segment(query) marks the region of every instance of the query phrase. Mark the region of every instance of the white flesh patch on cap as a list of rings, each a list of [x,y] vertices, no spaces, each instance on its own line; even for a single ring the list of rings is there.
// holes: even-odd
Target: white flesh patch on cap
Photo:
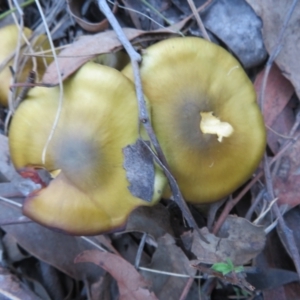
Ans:
[[[201,117],[200,126],[200,130],[205,134],[216,134],[218,137],[218,141],[222,143],[223,137],[229,137],[234,131],[233,127],[228,123],[226,122],[221,122],[217,117],[213,116],[213,112],[200,112]]]

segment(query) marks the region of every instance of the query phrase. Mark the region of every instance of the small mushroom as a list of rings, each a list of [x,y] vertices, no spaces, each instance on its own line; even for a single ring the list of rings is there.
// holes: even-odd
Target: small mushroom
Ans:
[[[38,87],[33,88],[17,110],[11,124],[9,135],[9,141],[12,160],[15,166],[19,170],[26,168],[44,168],[50,172],[58,174],[48,186],[32,193],[25,200],[23,206],[24,215],[43,225],[76,235],[91,235],[114,230],[123,226],[129,214],[137,207],[143,205],[153,205],[160,199],[165,183],[165,179],[161,171],[157,167],[153,184],[153,190],[152,199],[148,202],[132,195],[129,189],[129,184],[124,166],[124,148],[135,143],[139,136],[138,121],[138,111],[133,84],[118,71],[108,67],[89,62],[82,67],[70,78],[64,82],[63,104],[57,127],[46,151],[45,162],[42,158],[42,154],[53,125],[58,107],[59,87],[50,88]]]
[[[8,102],[8,97],[9,89],[11,82],[12,75],[9,67],[13,65],[13,54],[17,47],[19,35],[19,28],[15,25],[9,25],[0,29],[0,38],[1,42],[0,53],[0,102],[3,106],[7,106]],[[24,60],[24,65],[20,64],[16,74],[16,82],[24,82],[32,69],[33,65],[32,58],[28,57],[28,58],[23,57],[23,51],[21,48],[20,55],[20,62]],[[49,48],[49,44],[44,35],[40,35],[37,39],[35,39],[31,46],[37,51],[44,50]],[[37,67],[37,74],[38,76],[43,74],[46,67],[45,62],[50,63],[51,58],[45,58],[45,60],[41,57],[36,57]],[[31,36],[32,32],[29,28],[24,28],[23,33],[28,39]],[[24,43],[24,40],[25,39],[21,38],[21,47]]]
[[[186,200],[193,203],[206,203],[219,200],[235,190],[249,179],[257,167],[265,150],[266,136],[263,118],[256,102],[256,94],[251,82],[238,61],[224,49],[214,44],[199,38],[188,37],[168,39],[153,45],[145,50],[140,70],[144,92],[150,101],[153,127],[173,173]],[[132,66],[128,65],[122,72],[133,81]]]

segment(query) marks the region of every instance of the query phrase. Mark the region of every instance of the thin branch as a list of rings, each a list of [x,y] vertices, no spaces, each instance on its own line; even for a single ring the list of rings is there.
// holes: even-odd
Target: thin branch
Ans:
[[[145,232],[144,232],[139,244],[138,250],[136,256],[135,260],[135,264],[134,265],[136,269],[138,269],[140,262],[143,251],[147,237],[147,233]]]
[[[175,277],[188,278],[192,277],[192,278],[197,279],[201,279],[204,277],[202,276],[191,276],[187,274],[182,274],[170,272],[154,269],[152,269],[144,267],[140,267],[137,269],[141,270],[162,275],[166,275]]]
[[[188,3],[191,9],[196,20],[200,30],[203,36],[206,40],[211,41],[211,40],[202,21],[195,5],[193,0],[187,0]]]
[[[36,0],[36,4],[43,22],[49,42],[52,53],[54,58],[54,62],[56,67],[57,72],[59,81],[59,93],[58,106],[53,125],[50,132],[45,145],[44,146],[42,153],[42,163],[45,164],[46,156],[47,149],[54,135],[56,128],[58,124],[62,109],[63,101],[63,86],[61,74],[57,56],[48,25],[44,14],[41,6],[39,0]]]
[[[109,252],[104,248],[99,245],[100,244],[95,243],[92,239],[85,236],[81,236],[79,237],[88,243],[92,245],[99,250],[105,252]]]
[[[23,216],[18,219],[19,220],[14,220],[10,219],[6,221],[7,220],[1,220],[0,224],[1,228],[3,226],[15,225],[24,224],[33,223],[33,221],[32,220],[27,218]]]
[[[6,203],[12,204],[14,206],[18,206],[16,207],[22,208],[22,204],[21,204],[17,202],[12,200],[5,197],[0,196],[0,201],[2,201]]]
[[[194,278],[192,277],[190,277],[186,283],[184,288],[180,296],[179,300],[183,300],[187,299],[188,294],[194,281]]]
[[[264,188],[263,188],[256,197],[249,210],[248,210],[246,215],[245,218],[246,219],[249,221],[251,220],[252,215],[254,212],[256,208],[263,198],[265,193],[266,192]]]
[[[194,228],[198,233],[201,239],[207,242],[201,233],[198,227],[189,210],[189,209],[182,196],[175,179],[169,170],[168,164],[152,127],[143,93],[142,84],[140,75],[139,64],[142,60],[141,55],[137,53],[127,38],[117,20],[105,0],[98,0],[98,4],[100,9],[110,23],[116,34],[118,38],[124,47],[130,58],[133,70],[136,93],[138,103],[139,113],[139,125],[142,124],[147,132],[151,142],[158,156],[155,155],[155,159],[160,162],[163,167],[165,174],[169,181],[171,189],[173,194],[174,200],[181,209],[183,214],[187,221],[190,227]],[[155,152],[151,151],[152,155]]]

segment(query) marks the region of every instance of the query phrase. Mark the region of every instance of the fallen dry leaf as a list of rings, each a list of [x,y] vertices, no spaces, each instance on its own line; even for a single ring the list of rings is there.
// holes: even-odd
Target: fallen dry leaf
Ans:
[[[121,49],[121,44],[116,35],[114,31],[110,30],[111,31],[102,32],[94,35],[82,36],[75,42],[60,52],[58,57],[59,61],[60,72],[63,80],[65,79],[77,70],[83,64],[101,54],[112,52]],[[53,61],[47,69],[42,79],[43,83],[47,83],[57,85],[59,82],[56,66]],[[128,39],[131,40],[144,33],[143,31],[138,30],[129,28],[125,28],[124,31]]]
[[[294,89],[290,82],[284,77],[279,69],[276,64],[273,64],[269,73],[264,93],[264,106],[262,110],[264,114],[264,119],[266,125],[271,127],[275,120],[282,111],[289,101],[294,92]],[[261,90],[262,86],[262,82],[265,72],[264,68],[257,76],[255,80],[254,85],[257,95],[260,95]]]
[[[121,257],[117,255],[106,252],[101,252],[97,250],[92,250],[90,251],[85,251],[78,255],[75,260],[75,263],[86,262],[90,262],[95,264],[99,266],[111,274],[117,282],[119,290],[120,296],[119,300],[142,300],[144,299],[157,300],[157,299],[153,292],[149,292],[149,284],[137,271],[134,266],[129,263]]]
[[[279,141],[280,137],[277,133],[284,135],[288,135],[289,131],[293,125],[294,118],[292,118],[293,112],[291,107],[287,106],[294,92],[294,88],[290,82],[283,76],[276,64],[273,64],[269,73],[263,96],[263,113],[267,131],[267,138],[268,144],[273,152],[273,153],[277,153],[280,145]],[[261,94],[262,84],[265,72],[264,68],[257,76],[254,83],[255,90],[258,96]]]
[[[299,280],[299,278],[296,272],[280,269],[271,268],[267,268],[263,269],[257,268],[256,272],[251,272],[247,273],[247,278],[246,278],[251,284],[255,286],[256,289],[260,290],[273,289],[289,283],[291,282],[295,282]]]
[[[273,123],[272,126],[267,129],[267,141],[268,145],[274,154],[278,153],[283,143],[288,140],[291,140],[290,134],[291,130],[295,123],[296,119],[294,111],[294,107],[291,103],[293,102],[291,101],[288,105],[284,107],[280,114],[277,117]]]
[[[138,232],[145,233],[149,234],[152,238],[156,240],[160,237],[167,233],[173,236],[174,234],[172,228],[170,224],[170,217],[168,209],[164,206],[159,203],[152,207],[141,206],[134,210],[130,215],[127,222],[125,232]]]
[[[58,57],[61,76],[63,80],[70,76],[73,73],[81,66],[88,61],[99,55],[116,51],[121,49],[122,45],[115,32],[111,30],[88,36],[81,36],[78,41],[75,42],[60,52]],[[123,28],[124,33],[130,41],[134,39],[145,35],[166,34],[175,33],[171,30],[163,30],[148,32],[130,28]],[[57,85],[59,82],[56,66],[54,61],[47,69],[43,77],[43,83]]]
[[[263,292],[263,299],[274,300],[295,300],[299,298],[300,290],[299,275],[294,277],[290,271],[295,271],[294,267],[291,262],[290,258],[286,251],[277,234],[279,230],[274,230],[267,235],[266,246],[262,252],[255,260],[255,264],[262,276],[261,280],[255,280],[259,283],[265,276],[265,281],[257,287],[266,288]],[[284,216],[287,225],[290,229],[296,239],[297,229],[299,226],[299,212],[298,207],[286,213],[289,214],[295,212],[297,213],[292,217],[294,224],[289,223],[289,217]],[[281,274],[278,274],[279,272],[275,270],[280,268]],[[287,284],[286,283],[294,281],[296,282]],[[298,243],[295,245],[298,247],[300,244]],[[276,227],[280,229],[279,226]]]
[[[75,257],[84,250],[94,249],[94,247],[79,237],[75,237],[53,231],[33,222],[31,223],[23,223],[19,224],[2,226],[1,228],[15,238],[20,246],[22,247],[32,255],[53,266],[75,279],[80,280],[86,279],[92,282],[97,281],[101,274],[98,268],[93,266],[79,265],[75,265],[73,262]],[[14,221],[22,218],[21,209],[0,201],[0,224],[4,220],[9,220]]]
[[[195,276],[196,271],[192,266],[191,268],[190,262],[183,251],[176,245],[173,237],[168,234],[166,234],[159,238],[157,248],[152,258],[151,264],[147,267],[151,269],[179,274],[187,275],[191,277]],[[153,289],[155,293],[159,299],[178,299],[183,291],[186,284],[188,280],[188,277],[185,278],[143,271],[144,277],[153,283]]]
[[[273,182],[275,195],[278,197],[278,203],[282,205],[285,204],[290,208],[294,207],[300,203],[300,197],[299,199],[300,191],[300,184],[299,186],[300,178],[300,140],[298,139],[283,155],[278,163],[278,168],[276,168],[275,176]],[[299,130],[296,135],[300,134]]]
[[[68,0],[67,3],[70,13],[75,20],[81,27],[87,31],[92,32],[98,32],[103,31],[107,29],[109,24],[107,19],[105,17],[102,21],[95,23],[89,22],[81,16],[82,6],[87,3],[84,2],[86,1],[78,0]],[[93,2],[90,2],[90,5],[95,5],[94,9],[98,10],[98,15],[101,15],[101,11],[100,13],[98,6]],[[115,13],[117,9],[117,1],[115,1],[113,8],[113,12]]]
[[[192,248],[192,252],[196,255],[199,262],[210,264],[221,262],[226,262],[227,258],[231,260],[235,266],[243,265],[256,256],[263,250],[266,238],[263,226],[256,226],[243,218],[229,215],[220,230],[218,236],[211,234],[206,227],[201,229],[202,235],[208,240],[209,244],[202,241],[198,236],[196,230],[194,233],[194,238]]]
[[[116,34],[113,30],[111,30],[92,35],[82,36],[75,42],[60,52],[59,57],[59,64],[62,80],[64,80],[77,70],[81,66],[88,61],[102,54],[115,52],[123,48],[123,47]],[[151,38],[156,39],[159,37],[163,37],[176,34],[183,28],[193,15],[190,15],[181,21],[166,28],[150,31],[144,31],[131,28],[121,28],[129,41],[142,37],[147,39]],[[56,65],[53,61],[47,69],[42,79],[43,83],[57,85],[59,82],[59,78],[57,72]]]
[[[286,224],[287,228],[289,228],[291,234],[292,234],[295,241],[295,246],[297,247],[293,248],[289,247],[286,237],[283,231],[277,226],[277,233],[280,240],[287,254],[292,258],[294,255],[293,251],[299,251],[300,247],[300,234],[299,230],[300,212],[300,207],[298,206],[293,209],[287,212],[284,216],[284,220]],[[286,263],[286,261],[283,256],[282,258],[280,255],[280,260],[281,260]],[[298,287],[300,290],[300,283],[298,278]],[[282,266],[283,268],[286,266]]]
[[[281,51],[275,60],[283,75],[292,82],[292,83],[299,98],[300,96],[300,62],[299,58],[300,48],[300,33],[299,29],[300,7],[300,2],[298,2],[295,8],[284,34]],[[257,14],[263,21],[263,27],[262,32],[265,45],[270,55],[277,45],[279,35],[282,28],[288,12],[290,10],[293,0],[281,1],[277,1],[275,6],[273,0],[267,0],[263,1],[257,0],[246,0],[253,8]]]

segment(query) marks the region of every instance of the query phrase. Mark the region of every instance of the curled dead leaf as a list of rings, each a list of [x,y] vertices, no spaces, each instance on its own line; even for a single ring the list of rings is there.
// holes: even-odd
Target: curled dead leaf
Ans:
[[[71,0],[67,1],[67,2],[69,9],[69,10],[72,16],[75,20],[81,27],[87,31],[92,32],[98,32],[106,30],[108,27],[108,20],[105,18],[99,22],[95,23],[90,22],[85,20],[82,16],[81,13],[82,7],[86,1],[82,0]],[[117,9],[117,1],[114,2],[113,9],[112,8],[113,13],[116,13]],[[100,12],[99,10],[99,14],[101,14]]]
[[[90,251],[85,251],[78,255],[75,260],[75,263],[86,262],[90,262],[95,264],[99,266],[111,274],[112,278],[113,276],[117,282],[119,290],[120,296],[120,300],[142,300],[144,299],[157,300],[157,299],[153,292],[149,292],[149,284],[137,271],[134,266],[129,263],[121,257],[117,255],[106,252],[101,252],[97,250],[92,250]]]
[[[197,257],[198,261],[208,264],[212,264],[225,261],[229,258],[236,266],[245,264],[258,255],[264,248],[266,239],[264,229],[263,227],[254,225],[248,221],[246,219],[230,215],[223,224],[219,232],[218,236],[211,234],[206,227],[201,229],[202,235],[208,240],[209,244],[205,243],[199,239],[196,233],[194,231],[194,238],[192,246],[192,251]]]

